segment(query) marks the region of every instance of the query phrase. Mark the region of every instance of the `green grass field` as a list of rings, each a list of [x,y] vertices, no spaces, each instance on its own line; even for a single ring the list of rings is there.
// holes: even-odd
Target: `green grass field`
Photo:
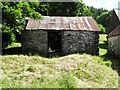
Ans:
[[[115,66],[118,64],[118,60],[105,54],[107,53],[106,35],[100,35],[100,43],[99,41],[100,47],[100,56],[94,56],[86,54],[73,54],[61,57],[55,56],[57,57],[47,58],[37,55],[6,55],[0,56],[1,60],[0,61],[1,66],[0,64],[1,69],[0,72],[1,78],[0,78],[2,83],[1,87],[4,88],[117,88],[118,86],[118,74],[114,68],[113,69],[114,64]],[[10,45],[9,48],[14,46]],[[18,47],[20,44],[18,45],[17,43]]]
[[[107,35],[101,34],[99,37],[99,47],[100,45],[99,54],[100,56],[105,55],[107,52],[107,44],[106,43],[107,39]]]

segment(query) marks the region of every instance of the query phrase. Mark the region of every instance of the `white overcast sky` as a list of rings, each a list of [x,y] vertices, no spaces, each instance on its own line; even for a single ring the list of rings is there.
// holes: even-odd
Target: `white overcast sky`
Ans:
[[[102,8],[106,9],[111,10],[114,8],[116,8],[120,7],[120,0],[83,0],[84,3],[88,6],[92,6],[96,8]],[[118,4],[119,1],[119,6]]]

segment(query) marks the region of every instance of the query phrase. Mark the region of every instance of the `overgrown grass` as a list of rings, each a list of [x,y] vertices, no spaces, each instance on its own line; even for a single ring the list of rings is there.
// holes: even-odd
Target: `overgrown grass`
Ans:
[[[37,55],[28,55],[30,56],[24,55],[7,55],[1,56],[0,64],[1,69],[0,72],[2,75],[0,79],[1,79],[2,84],[2,88],[117,88],[118,86],[118,75],[116,71],[112,69],[113,63],[112,61],[118,60],[116,59],[106,55],[107,51],[106,35],[100,35],[100,42],[99,40],[100,48],[100,56],[93,56],[86,54],[73,54],[61,57],[55,56],[57,57],[47,58]],[[13,46],[18,47],[20,47],[20,44],[16,44],[19,46],[16,46],[14,43],[12,47],[12,45],[7,48],[15,47]],[[118,63],[116,62],[115,62],[116,64]]]
[[[50,58],[52,59],[45,58],[38,56],[29,56],[19,55],[21,56],[16,55],[8,56],[10,55],[4,56],[3,56],[1,61],[2,63],[1,67],[2,77],[2,87],[5,88],[52,88],[50,87],[55,88],[113,88],[118,87],[118,79],[117,72],[113,70],[112,69],[109,64],[111,63],[103,63],[96,60],[94,60],[93,56],[85,54],[82,55],[76,54],[66,56],[57,58]]]

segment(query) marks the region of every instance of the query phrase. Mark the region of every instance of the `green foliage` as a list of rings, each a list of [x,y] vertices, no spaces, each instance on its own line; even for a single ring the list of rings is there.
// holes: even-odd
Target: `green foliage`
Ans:
[[[98,16],[100,16],[103,12],[107,12],[108,10],[101,8],[98,9],[93,7],[92,5],[90,8],[89,6],[90,11],[89,15],[91,16],[97,21]]]
[[[101,33],[106,33],[106,29],[104,28],[102,24],[98,24],[99,27],[101,31]]]
[[[105,10],[107,9],[100,8],[98,9],[91,6],[90,8],[89,6],[90,11],[89,15],[92,16],[99,25],[100,29],[101,29],[102,33],[105,33],[107,29],[107,25],[111,17],[111,11]]]
[[[106,28],[109,21],[111,17],[111,11],[107,11],[109,12],[103,12],[99,17],[98,15],[97,21],[100,25],[101,24]]]
[[[21,43],[16,43],[15,42],[11,43],[10,45],[8,45],[7,49],[12,48],[21,47]]]
[[[27,69],[27,71],[32,72],[34,72],[36,68],[32,65],[33,66],[29,66]]]
[[[8,45],[12,43],[11,36],[9,32],[3,32],[2,35],[2,44],[3,48],[7,47]]]
[[[76,12],[77,16],[89,16],[90,10],[84,3],[78,2],[77,5],[77,14]]]
[[[48,5],[48,15],[61,16],[87,16],[89,13],[89,9],[88,9],[86,5],[85,7],[85,4],[80,1],[78,2],[74,2],[75,1],[73,0],[73,2],[58,2],[47,3]]]
[[[77,82],[76,84],[75,77],[71,74],[64,74],[66,75],[62,75],[62,79],[60,80],[59,81],[59,85],[63,88],[76,88],[77,86]]]
[[[10,30],[10,27],[6,26],[7,25],[2,25],[2,29],[5,31],[2,31],[2,47],[5,48],[10,44],[13,42],[15,42],[15,36],[13,32],[13,31]]]
[[[45,16],[47,16],[48,8],[48,6],[46,2],[41,2],[43,3],[37,2],[29,2],[29,3],[31,7],[31,8]]]
[[[107,47],[108,47],[106,43],[107,41],[107,35],[105,34],[100,34],[99,39],[99,47],[100,47],[99,51],[99,55],[102,56],[106,54],[107,54]]]

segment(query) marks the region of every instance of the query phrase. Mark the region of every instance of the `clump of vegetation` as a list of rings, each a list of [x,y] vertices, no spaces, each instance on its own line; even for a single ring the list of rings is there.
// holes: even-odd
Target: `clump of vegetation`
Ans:
[[[106,29],[104,28],[102,24],[100,24],[98,25],[101,31],[101,33],[106,33]]]

